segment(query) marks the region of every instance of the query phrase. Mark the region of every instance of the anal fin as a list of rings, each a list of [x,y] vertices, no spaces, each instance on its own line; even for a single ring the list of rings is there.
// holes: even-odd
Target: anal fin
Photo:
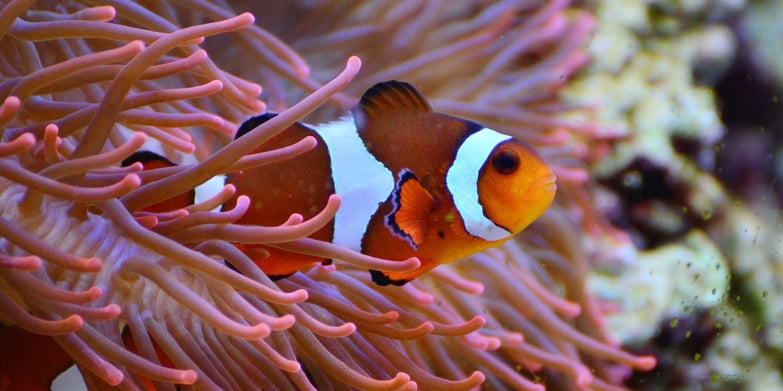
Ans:
[[[396,280],[392,279],[384,273],[380,271],[376,270],[370,270],[371,278],[373,282],[380,286],[386,286],[390,285],[399,286],[405,285],[409,281],[404,279],[400,280]]]

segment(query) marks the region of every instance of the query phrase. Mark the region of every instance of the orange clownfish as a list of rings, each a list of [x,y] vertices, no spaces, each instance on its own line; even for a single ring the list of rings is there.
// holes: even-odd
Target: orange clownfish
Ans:
[[[156,153],[148,151],[137,151],[129,157],[121,162],[121,166],[125,167],[137,162],[141,163],[144,170],[148,170],[176,166],[176,164]],[[174,197],[146,207],[142,211],[157,213],[162,213],[186,207],[194,203],[196,191],[192,190]]]
[[[255,153],[289,145],[310,134],[319,141],[313,151],[294,159],[226,175],[226,182],[235,185],[238,195],[245,194],[251,198],[251,207],[237,224],[280,225],[294,212],[309,218],[321,210],[332,192],[342,196],[343,203],[332,222],[311,236],[380,258],[402,260],[415,256],[422,261],[417,270],[404,273],[371,272],[372,280],[379,285],[401,285],[442,263],[451,262],[502,243],[524,229],[542,214],[552,202],[556,191],[555,176],[551,169],[533,149],[523,142],[470,121],[435,112],[415,88],[404,82],[390,81],[375,85],[364,94],[356,107],[339,121],[315,126],[296,123],[258,148]],[[268,276],[283,277],[328,260],[258,245],[238,245]],[[237,139],[276,114],[268,113],[247,120],[237,132]],[[254,256],[254,247],[269,251],[269,257]],[[232,208],[236,198],[223,207]]]
[[[26,390],[33,391],[47,391],[51,389],[52,382],[64,371],[73,365],[73,359],[49,336],[34,334],[14,325],[0,325],[0,391]]]
[[[75,368],[74,361],[51,336],[35,334],[13,325],[0,325],[0,391],[13,391],[17,390],[32,391],[50,391],[80,389],[85,389],[84,380]],[[121,333],[124,346],[132,353],[138,354],[136,346],[128,327],[125,327]],[[153,339],[152,344],[161,365],[171,368],[176,367]],[[156,390],[151,380],[143,376],[139,375],[144,390]]]

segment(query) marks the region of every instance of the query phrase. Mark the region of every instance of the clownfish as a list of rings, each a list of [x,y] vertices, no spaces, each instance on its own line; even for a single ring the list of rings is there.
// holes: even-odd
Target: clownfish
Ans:
[[[49,336],[35,334],[13,325],[0,325],[0,390],[14,390],[49,391],[53,381],[64,371],[74,364],[73,359]]]
[[[148,170],[160,168],[177,166],[176,164],[162,156],[150,151],[145,151],[136,152],[121,162],[121,166],[125,167],[137,162],[142,164],[143,170]],[[166,200],[153,204],[142,209],[143,211],[157,213],[162,213],[187,207],[195,202],[196,190],[191,190]]]
[[[84,379],[77,372],[74,361],[68,353],[50,336],[35,334],[13,325],[0,325],[0,391],[12,390],[37,391],[85,389]],[[122,329],[121,337],[123,344],[131,353],[138,354],[138,350],[128,327]],[[161,365],[170,368],[175,368],[174,364],[162,350],[156,342],[152,340],[152,346]],[[143,376],[139,375],[144,390],[156,390],[151,380]]]
[[[422,266],[410,272],[394,273],[371,270],[372,281],[380,285],[402,285],[440,264],[451,262],[505,242],[541,216],[552,203],[556,191],[555,174],[533,148],[521,141],[471,121],[436,112],[414,87],[405,82],[389,81],[371,87],[348,114],[337,121],[315,126],[295,123],[254,151],[261,152],[287,146],[306,136],[313,136],[319,141],[314,150],[296,158],[226,175],[225,183],[235,185],[238,194],[251,197],[251,207],[237,223],[270,226],[281,225],[293,212],[309,218],[320,212],[333,192],[344,200],[333,221],[309,237],[330,242],[373,256],[391,260],[420,259]],[[270,277],[280,278],[331,260],[288,252],[267,246],[238,244],[239,248]],[[236,139],[273,117],[273,112],[248,119],[237,131]],[[236,196],[223,207],[229,209],[235,205]]]

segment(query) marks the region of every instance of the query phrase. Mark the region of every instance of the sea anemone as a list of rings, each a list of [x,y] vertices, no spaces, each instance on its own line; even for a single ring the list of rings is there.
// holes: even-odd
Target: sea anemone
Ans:
[[[265,22],[254,26],[252,13],[235,14],[226,3],[195,0],[169,3],[10,1],[0,10],[0,98],[5,99],[0,110],[0,322],[52,338],[75,362],[90,389],[143,387],[146,381],[158,389],[173,389],[173,383],[211,389],[471,389],[614,388],[630,368],[650,369],[656,360],[627,354],[613,344],[603,328],[599,306],[585,287],[584,278],[590,267],[584,236],[612,238],[615,249],[628,241],[597,216],[585,189],[587,148],[598,136],[596,125],[559,120],[558,113],[579,109],[561,103],[556,92],[586,60],[581,48],[593,25],[589,14],[568,9],[568,1],[471,2],[454,7],[451,2],[382,1],[352,6],[320,2],[283,7],[259,6]],[[250,199],[241,195],[232,210],[212,211],[235,194],[233,185],[187,208],[155,213],[144,208],[193,189],[215,175],[300,156],[316,145],[312,137],[271,152],[250,154],[256,147],[329,100],[336,109],[320,111],[311,121],[347,108],[368,84],[394,78],[415,82],[438,110],[479,121],[533,143],[556,168],[561,191],[555,206],[523,235],[502,247],[438,269],[401,288],[378,287],[370,281],[367,269],[402,271],[419,267],[417,258],[394,262],[370,257],[306,237],[332,219],[342,199],[334,195],[321,213],[306,221],[296,214],[280,227],[232,225],[247,209]],[[273,282],[229,242],[262,243],[294,252],[337,259],[335,267],[320,267]],[[141,165],[118,166],[128,155],[153,143],[179,166],[141,172]],[[229,141],[239,122],[269,106],[282,112],[233,143]],[[336,63],[347,64],[330,82],[319,83],[338,71]],[[267,24],[292,46],[262,28]],[[265,86],[265,101],[257,100],[261,87]]]

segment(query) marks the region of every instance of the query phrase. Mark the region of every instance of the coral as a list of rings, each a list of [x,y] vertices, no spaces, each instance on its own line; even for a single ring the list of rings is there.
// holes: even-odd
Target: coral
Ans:
[[[598,5],[596,12],[602,22],[588,48],[593,61],[583,77],[571,84],[565,93],[570,99],[600,104],[600,109],[594,114],[609,134],[619,139],[611,153],[593,168],[598,177],[608,177],[631,165],[633,159],[643,158],[654,164],[674,171],[685,160],[680,158],[675,143],[681,138],[710,146],[719,141],[723,130],[710,89],[696,86],[692,76],[692,69],[706,63],[712,68],[725,68],[734,55],[734,37],[726,27],[718,24],[666,34],[649,35],[649,30],[661,21],[651,20],[649,6],[640,1],[622,2],[605,1]],[[594,91],[606,91],[602,97],[595,97]]]
[[[637,248],[627,247],[619,262],[600,265],[606,275],[597,277],[596,281],[613,281],[596,285],[598,297],[617,297],[616,285],[636,286],[643,279],[657,291],[661,283],[677,287],[676,281],[663,281],[683,264],[684,259],[714,259],[709,262],[723,264],[722,257],[702,231],[727,205],[727,197],[722,187],[710,173],[714,160],[714,145],[720,140],[723,130],[711,89],[697,85],[693,71],[708,67],[715,72],[726,68],[735,51],[734,36],[727,27],[719,23],[699,23],[734,9],[730,3],[719,10],[697,2],[676,5],[668,2],[606,1],[595,4],[599,27],[587,49],[595,59],[581,76],[568,86],[565,93],[567,99],[576,103],[594,103],[594,110],[575,113],[578,118],[603,124],[602,133],[612,141],[600,149],[591,170],[600,183],[593,189],[599,209],[605,212],[613,222],[631,234]],[[679,292],[662,289],[663,295],[638,295],[647,305],[630,305],[611,322],[615,331],[627,337],[626,342],[643,340],[651,335],[664,314],[675,316],[672,306],[684,302],[692,308],[709,307],[713,302],[703,302],[704,293],[695,302],[691,297],[700,290],[693,286],[694,291]],[[706,296],[721,298],[727,289],[725,264],[723,269],[702,276],[711,276],[702,288],[716,288],[716,294]],[[716,74],[697,73],[702,82],[715,79]],[[642,271],[657,270],[651,277]],[[596,98],[596,90],[606,93]],[[639,329],[639,322],[649,325]]]
[[[738,202],[729,206],[725,220],[713,228],[713,233],[720,241],[722,249],[730,263],[734,288],[729,307],[718,311],[720,321],[727,325],[725,341],[721,339],[713,351],[704,355],[712,361],[711,365],[720,383],[733,384],[740,382],[750,389],[779,388],[783,383],[780,354],[783,350],[783,329],[781,301],[783,297],[780,277],[783,273],[783,263],[780,256],[783,246],[779,234],[783,222],[779,210],[774,210],[764,204],[748,205]]]
[[[778,22],[783,14],[783,10],[776,1],[756,1],[750,3],[742,21],[740,31],[748,41],[752,43],[750,46],[752,59],[766,73],[774,78],[779,86],[783,84],[783,54],[780,50],[780,46],[775,44],[783,38],[783,30]]]
[[[765,336],[765,342],[772,348],[783,351],[783,336],[779,330],[783,330],[783,302],[779,299],[783,293],[778,276],[783,275],[783,262],[779,256],[783,251],[783,243],[777,234],[781,228],[780,212],[763,205],[749,206],[734,205],[730,210],[727,219],[733,223],[722,227],[720,234],[727,257],[733,260],[733,277],[740,281],[745,281],[745,286],[753,288],[743,292],[743,301],[760,303],[758,307],[761,313],[755,314],[764,326],[761,330]]]
[[[722,302],[727,291],[730,278],[728,265],[721,252],[703,232],[695,230],[690,232],[679,242],[657,247],[656,249],[640,253],[635,264],[627,266],[620,277],[603,274],[595,274],[590,282],[599,299],[619,304],[624,310],[608,318],[609,328],[617,331],[617,335],[624,341],[644,341],[649,339],[655,334],[662,319],[669,318],[676,323],[679,314],[688,314],[699,309],[715,307]]]
[[[584,278],[590,268],[582,230],[596,237],[610,237],[619,249],[630,244],[598,216],[585,189],[587,148],[602,137],[592,122],[566,120],[557,115],[580,109],[560,101],[558,91],[587,59],[581,48],[594,23],[589,14],[568,9],[568,1],[495,3],[387,2],[339,7],[327,2],[258,10],[266,19],[256,26],[250,13],[235,14],[225,3],[198,1],[134,3],[117,1],[90,7],[79,1],[34,2],[6,1],[0,15],[0,82],[2,142],[0,146],[0,321],[52,338],[73,358],[90,389],[141,387],[148,380],[158,389],[173,389],[172,383],[212,389],[388,389],[553,388],[613,389],[631,369],[649,370],[656,362],[652,357],[630,355],[614,345],[604,329],[599,305],[587,290]],[[251,200],[240,196],[233,210],[213,211],[235,192],[227,185],[212,199],[165,213],[144,212],[145,207],[187,191],[217,175],[304,154],[315,145],[311,138],[269,153],[247,155],[271,136],[319,108],[313,119],[324,118],[353,104],[356,94],[376,81],[403,78],[420,85],[436,109],[476,120],[535,144],[556,169],[562,190],[555,207],[515,242],[432,272],[402,288],[382,288],[370,283],[367,269],[407,271],[418,266],[416,258],[394,262],[370,257],[306,237],[332,218],[342,199],[334,195],[324,210],[306,222],[297,214],[277,228],[233,225]],[[272,282],[227,240],[270,244],[286,250],[338,259],[338,264]],[[142,146],[156,144],[178,167],[145,171],[137,164],[120,169],[119,162]],[[270,107],[281,113],[235,142],[228,141],[239,120]],[[279,32],[303,57],[260,26],[276,27]],[[133,350],[122,340],[123,331],[133,336]],[[223,266],[227,259],[241,274]]]
[[[730,1],[595,1],[598,29],[588,49],[595,61],[564,91],[572,103],[596,102],[595,110],[575,113],[577,118],[604,123],[603,133],[614,138],[598,155],[592,171],[600,184],[593,190],[597,204],[617,225],[631,234],[635,244],[597,267],[590,282],[598,298],[618,304],[618,313],[608,316],[608,326],[636,351],[656,355],[660,364],[654,373],[636,374],[628,384],[633,387],[676,389],[780,389],[780,257],[779,168],[778,163],[780,118],[778,100],[779,89],[770,83],[771,60],[761,61],[776,27],[765,26],[762,19],[773,20],[779,3]],[[597,241],[593,246],[599,250],[606,242]]]

